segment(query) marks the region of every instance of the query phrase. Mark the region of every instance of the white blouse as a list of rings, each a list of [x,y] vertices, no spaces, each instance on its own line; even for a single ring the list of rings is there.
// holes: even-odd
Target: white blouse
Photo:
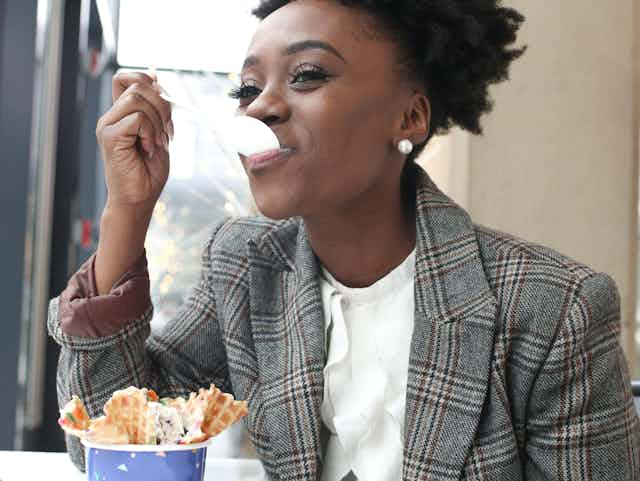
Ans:
[[[322,420],[330,433],[323,465],[322,481],[339,481],[351,471],[361,481],[397,481],[401,478],[404,438],[404,417],[410,345],[414,320],[414,277],[415,249],[399,266],[371,286],[364,288],[349,288],[336,281],[323,266],[320,280],[327,344],[327,359],[324,371],[324,394],[321,409]]]

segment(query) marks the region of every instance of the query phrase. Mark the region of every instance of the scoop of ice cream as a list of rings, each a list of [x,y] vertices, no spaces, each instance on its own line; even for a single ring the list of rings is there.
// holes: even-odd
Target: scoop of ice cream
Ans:
[[[181,416],[176,408],[156,402],[149,402],[148,406],[154,415],[156,434],[158,440],[158,444],[174,444],[179,442],[184,433],[184,429]]]

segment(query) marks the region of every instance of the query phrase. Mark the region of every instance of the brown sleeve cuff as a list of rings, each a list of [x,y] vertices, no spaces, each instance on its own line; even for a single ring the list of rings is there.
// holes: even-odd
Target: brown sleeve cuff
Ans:
[[[134,264],[114,285],[109,293],[105,295],[97,295],[95,276],[95,254],[90,257],[71,278],[65,290],[61,293],[59,303],[59,320],[62,331],[69,335],[81,337],[102,337],[114,334],[130,323],[142,317],[151,305],[149,285],[149,279],[145,251]]]

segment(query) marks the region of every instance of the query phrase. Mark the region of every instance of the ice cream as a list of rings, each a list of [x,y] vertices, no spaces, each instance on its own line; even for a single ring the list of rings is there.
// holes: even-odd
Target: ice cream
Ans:
[[[148,406],[153,416],[155,423],[155,431],[158,444],[171,444],[178,443],[185,434],[185,430],[183,424],[182,417],[176,408],[157,402],[149,402]]]
[[[94,443],[163,445],[200,443],[216,435],[247,414],[247,401],[236,401],[231,394],[222,392],[212,384],[209,389],[201,389],[196,393],[191,393],[188,399],[180,398],[159,398],[153,390],[132,387],[114,392],[103,408],[105,415],[95,419],[89,419],[81,400],[74,396],[60,412],[59,425],[68,433]]]

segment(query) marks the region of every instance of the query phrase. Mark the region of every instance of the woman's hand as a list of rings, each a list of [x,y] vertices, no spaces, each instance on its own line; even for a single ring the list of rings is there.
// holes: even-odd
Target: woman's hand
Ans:
[[[114,284],[142,255],[147,231],[153,210],[169,175],[169,158],[168,149],[169,137],[173,135],[170,104],[159,96],[159,88],[152,77],[142,73],[119,73],[113,77],[113,106],[98,122],[96,133],[103,157],[108,195],[106,205],[102,215],[99,239],[95,261],[95,277],[97,290],[100,295],[108,293]]]
[[[108,195],[107,204],[113,208],[151,212],[167,180],[169,173],[168,143],[173,134],[170,104],[161,98],[154,78],[141,72],[117,73],[113,79],[113,105],[98,121],[96,133],[103,157]]]

